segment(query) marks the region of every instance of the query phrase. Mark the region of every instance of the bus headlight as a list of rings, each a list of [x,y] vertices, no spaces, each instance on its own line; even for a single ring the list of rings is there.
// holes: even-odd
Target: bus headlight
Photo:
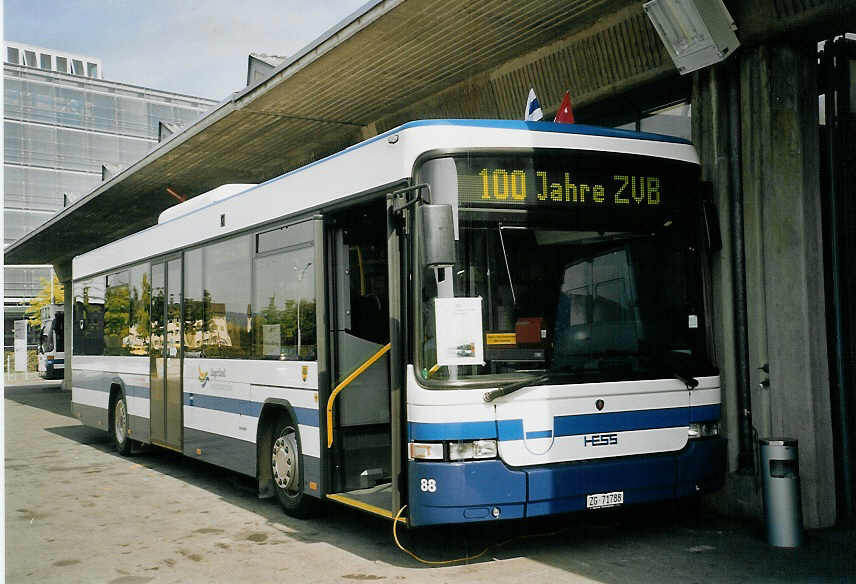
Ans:
[[[495,439],[453,442],[449,442],[449,460],[479,459],[487,459],[496,458],[497,454],[497,444]]]
[[[719,435],[719,422],[703,422],[701,423],[689,423],[688,435],[689,439],[715,436]]]

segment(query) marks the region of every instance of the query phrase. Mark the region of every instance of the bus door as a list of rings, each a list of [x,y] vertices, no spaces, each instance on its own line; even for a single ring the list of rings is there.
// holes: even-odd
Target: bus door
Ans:
[[[150,397],[151,441],[155,444],[180,451],[182,446],[182,366],[181,361],[182,257],[152,262],[151,275],[152,286],[150,372]]]
[[[393,501],[390,408],[389,331],[389,302],[385,206],[381,204],[370,204],[349,212],[338,220],[328,234],[329,263],[328,280],[330,316],[331,380],[333,404],[332,442],[329,447],[331,474],[331,498],[385,516],[390,516]]]

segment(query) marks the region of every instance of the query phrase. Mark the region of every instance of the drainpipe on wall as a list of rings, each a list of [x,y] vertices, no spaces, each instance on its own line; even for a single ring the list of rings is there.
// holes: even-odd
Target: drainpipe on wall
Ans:
[[[732,74],[729,83],[729,132],[730,154],[729,163],[730,185],[731,243],[733,252],[732,265],[732,275],[734,286],[734,304],[736,367],[738,422],[738,474],[755,475],[755,461],[750,387],[748,330],[746,268],[744,233],[744,213],[742,184],[740,110],[740,71],[738,59],[732,68]]]

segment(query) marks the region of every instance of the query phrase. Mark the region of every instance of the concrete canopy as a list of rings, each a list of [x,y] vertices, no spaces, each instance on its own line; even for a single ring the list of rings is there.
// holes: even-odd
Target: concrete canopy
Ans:
[[[625,0],[373,0],[275,69],[270,78],[232,95],[194,125],[168,139],[135,164],[110,179],[5,250],[5,264],[53,263],[64,278],[70,276],[70,258],[156,223],[159,212],[176,203],[167,188],[189,198],[225,183],[262,182],[411,119],[430,117],[477,117],[520,118],[529,86],[535,86],[545,111],[554,110],[568,88],[577,107],[655,80],[678,75],[638,2]],[[736,21],[751,23],[740,31],[756,40],[818,18],[836,19],[836,0],[816,0],[782,15],[778,1],[752,3],[751,19],[742,2],[731,8]],[[776,13],[774,24],[762,16]]]

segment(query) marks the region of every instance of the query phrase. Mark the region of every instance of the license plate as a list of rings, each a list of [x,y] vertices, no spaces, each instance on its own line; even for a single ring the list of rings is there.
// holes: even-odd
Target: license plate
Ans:
[[[616,491],[618,492],[601,493],[588,495],[586,503],[588,509],[593,509],[617,506],[623,504],[624,495],[624,491]]]

